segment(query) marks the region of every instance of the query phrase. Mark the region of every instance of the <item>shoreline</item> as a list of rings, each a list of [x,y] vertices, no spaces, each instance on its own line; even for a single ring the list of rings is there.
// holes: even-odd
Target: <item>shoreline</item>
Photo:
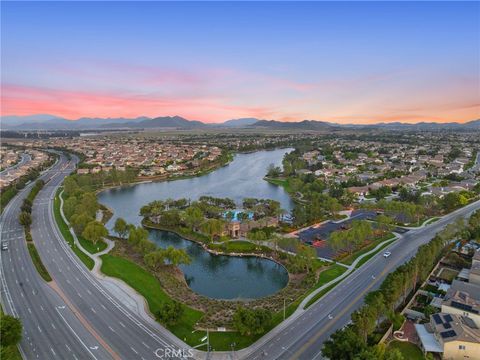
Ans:
[[[168,232],[175,234],[183,239],[194,243],[202,247],[206,251],[211,254],[219,256],[245,257],[255,257],[263,259],[272,261],[279,265],[283,267],[287,273],[288,277],[288,281],[284,288],[289,284],[291,279],[291,275],[286,266],[277,260],[272,257],[267,256],[262,254],[250,253],[227,253],[220,251],[213,250],[209,248],[203,243],[187,235],[182,234],[175,229],[165,228],[158,226],[150,225],[145,223],[144,218],[141,223],[144,228],[161,231]],[[244,240],[237,240],[240,241],[246,241]]]
[[[236,153],[232,153],[226,162],[218,164],[197,173],[178,175],[159,175],[151,177],[145,178],[147,177],[139,178],[132,182],[119,185],[111,185],[103,187],[95,191],[95,195],[99,196],[98,195],[103,192],[109,190],[117,188],[124,188],[134,186],[141,184],[166,182],[187,179],[189,179],[206,175],[230,164],[234,159]]]

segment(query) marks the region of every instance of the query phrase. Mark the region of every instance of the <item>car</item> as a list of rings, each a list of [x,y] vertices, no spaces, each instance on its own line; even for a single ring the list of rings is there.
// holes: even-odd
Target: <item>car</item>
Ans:
[[[389,251],[387,251],[382,255],[386,258],[388,258],[391,254],[391,252]]]
[[[3,251],[9,250],[8,249],[8,245],[5,241],[3,244],[2,242],[2,247],[1,247]]]

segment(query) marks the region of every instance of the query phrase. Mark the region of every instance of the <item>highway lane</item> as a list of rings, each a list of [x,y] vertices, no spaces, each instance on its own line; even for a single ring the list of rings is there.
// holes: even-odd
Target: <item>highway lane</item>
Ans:
[[[4,169],[5,170],[0,171],[0,175],[5,175],[10,171],[16,169],[21,166],[31,161],[31,159],[32,159],[30,155],[25,153],[22,153],[21,156],[21,160],[16,164]]]
[[[5,312],[20,318],[24,328],[22,340],[19,347],[24,358],[29,359],[96,359],[90,353],[89,345],[96,342],[78,321],[62,300],[38,274],[32,262],[26,246],[23,229],[18,220],[21,205],[30,190],[33,184],[20,191],[17,195],[4,210],[1,219],[1,232],[2,242],[7,242],[9,249],[1,252],[1,272],[2,304]],[[42,178],[47,179],[51,173],[59,169],[57,164],[52,169],[44,174]],[[98,354],[109,358],[107,354],[100,348]]]
[[[322,358],[320,352],[324,342],[329,338],[332,333],[348,324],[351,314],[362,305],[365,294],[378,288],[387,275],[396,268],[410,259],[416,252],[419,246],[430,241],[438,231],[458,217],[465,217],[480,207],[480,200],[454,212],[426,227],[416,230],[412,230],[403,235],[398,241],[385,249],[393,252],[391,256],[385,260],[382,251],[365,264],[346,278],[331,291],[324,296],[304,313],[287,327],[280,327],[251,347],[251,351],[242,351],[241,358],[254,360],[263,359],[295,359],[310,360]]]
[[[32,226],[32,234],[34,239],[39,245],[39,253],[51,275],[55,280],[58,286],[102,343],[106,344],[114,358],[131,359],[158,359],[155,354],[156,349],[188,349],[189,347],[166,330],[160,327],[156,328],[139,317],[124,306],[107,291],[76,257],[62,237],[57,229],[53,215],[53,199],[57,188],[62,182],[64,177],[73,170],[75,165],[72,160],[62,173],[52,179],[50,183],[42,189],[35,200],[33,216],[36,220],[36,226]]]

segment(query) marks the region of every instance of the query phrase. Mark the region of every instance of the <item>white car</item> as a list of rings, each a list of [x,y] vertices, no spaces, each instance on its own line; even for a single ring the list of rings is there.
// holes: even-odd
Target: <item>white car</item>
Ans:
[[[9,250],[8,249],[8,245],[5,241],[3,244],[2,242],[2,247],[1,247],[3,251]]]
[[[386,258],[388,258],[391,254],[391,252],[389,251],[387,251],[382,255]]]

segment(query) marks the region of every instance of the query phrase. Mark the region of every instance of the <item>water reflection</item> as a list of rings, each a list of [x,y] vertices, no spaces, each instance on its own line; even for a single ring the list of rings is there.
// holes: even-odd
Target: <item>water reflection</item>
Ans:
[[[148,183],[106,190],[98,195],[99,201],[112,209],[115,214],[106,226],[112,228],[117,217],[122,217],[129,223],[140,224],[139,208],[149,202],[158,199],[189,197],[193,200],[203,195],[232,198],[239,205],[244,197],[268,198],[279,201],[284,209],[291,210],[292,204],[290,197],[282,188],[271,184],[263,180],[269,164],[281,165],[283,155],[291,149],[276,150],[237,155],[231,164],[201,177],[166,182]],[[192,264],[181,266],[188,285],[197,293],[213,298],[226,299],[250,299],[263,297],[274,293],[285,286],[288,281],[288,274],[284,268],[272,261],[251,257],[234,257],[213,255],[207,252],[200,246],[169,232],[151,231],[150,238],[160,247],[173,246],[177,248],[184,248],[192,259]]]

